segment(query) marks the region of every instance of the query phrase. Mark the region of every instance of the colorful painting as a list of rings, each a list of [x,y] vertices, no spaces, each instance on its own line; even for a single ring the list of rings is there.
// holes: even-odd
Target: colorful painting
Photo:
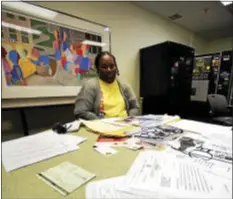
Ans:
[[[6,11],[2,12],[2,41],[1,52],[3,72],[4,72],[7,86],[76,86],[81,85],[82,81],[87,78],[91,78],[96,76],[96,71],[94,65],[94,59],[97,53],[101,52],[102,48],[101,46],[87,44],[82,41],[91,40],[94,44],[102,41],[101,35],[75,29],[64,27],[29,17]]]

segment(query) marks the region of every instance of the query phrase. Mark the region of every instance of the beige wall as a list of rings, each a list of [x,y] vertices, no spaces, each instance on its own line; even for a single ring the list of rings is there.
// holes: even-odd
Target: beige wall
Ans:
[[[213,52],[218,52],[220,51],[233,49],[233,37],[226,37],[228,38],[223,38],[212,41],[209,42],[205,50],[207,54],[208,53]]]
[[[36,4],[71,14],[112,27],[112,53],[116,56],[120,71],[120,77],[124,80],[131,84],[138,97],[139,95],[139,49],[143,47],[168,40],[174,41],[195,47],[197,52],[201,53],[204,51],[205,41],[197,37],[190,31],[180,27],[173,23],[172,23],[129,2],[37,2]]]

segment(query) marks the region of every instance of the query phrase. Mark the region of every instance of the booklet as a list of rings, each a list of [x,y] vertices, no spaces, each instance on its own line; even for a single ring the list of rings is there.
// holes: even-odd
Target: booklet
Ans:
[[[59,165],[55,167],[49,169],[43,172],[40,172],[37,176],[64,196],[69,194],[82,185],[95,177],[95,174],[89,172],[84,169],[73,164],[69,162],[64,162]]]

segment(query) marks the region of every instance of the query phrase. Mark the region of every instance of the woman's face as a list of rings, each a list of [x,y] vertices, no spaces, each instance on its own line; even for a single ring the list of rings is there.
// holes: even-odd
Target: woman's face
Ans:
[[[109,55],[105,55],[101,57],[99,61],[99,75],[100,79],[102,79],[104,81],[108,83],[112,83],[115,79],[116,75],[116,66],[114,62],[113,57],[112,57]]]

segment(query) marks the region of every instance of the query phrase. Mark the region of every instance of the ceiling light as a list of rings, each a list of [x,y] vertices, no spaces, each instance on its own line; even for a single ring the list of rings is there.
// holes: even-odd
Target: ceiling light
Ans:
[[[13,24],[12,24],[2,21],[2,26],[5,27],[14,29],[19,31],[26,32],[31,34],[35,34],[40,35],[42,32],[38,30],[33,30],[35,29],[28,28],[21,26]]]
[[[232,4],[232,1],[220,0],[223,5],[226,6]]]
[[[31,15],[36,16],[47,19],[54,19],[57,15],[58,13],[44,8],[40,7],[27,3],[19,1],[13,2],[9,2],[3,1],[2,4],[4,7],[5,8],[12,9],[18,11],[20,11],[27,14]]]
[[[85,44],[96,46],[98,46],[102,47],[108,45],[105,43],[96,42],[94,41],[85,40],[80,43]]]
[[[110,29],[109,27],[105,27],[104,30],[105,31],[107,32],[111,30]]]

